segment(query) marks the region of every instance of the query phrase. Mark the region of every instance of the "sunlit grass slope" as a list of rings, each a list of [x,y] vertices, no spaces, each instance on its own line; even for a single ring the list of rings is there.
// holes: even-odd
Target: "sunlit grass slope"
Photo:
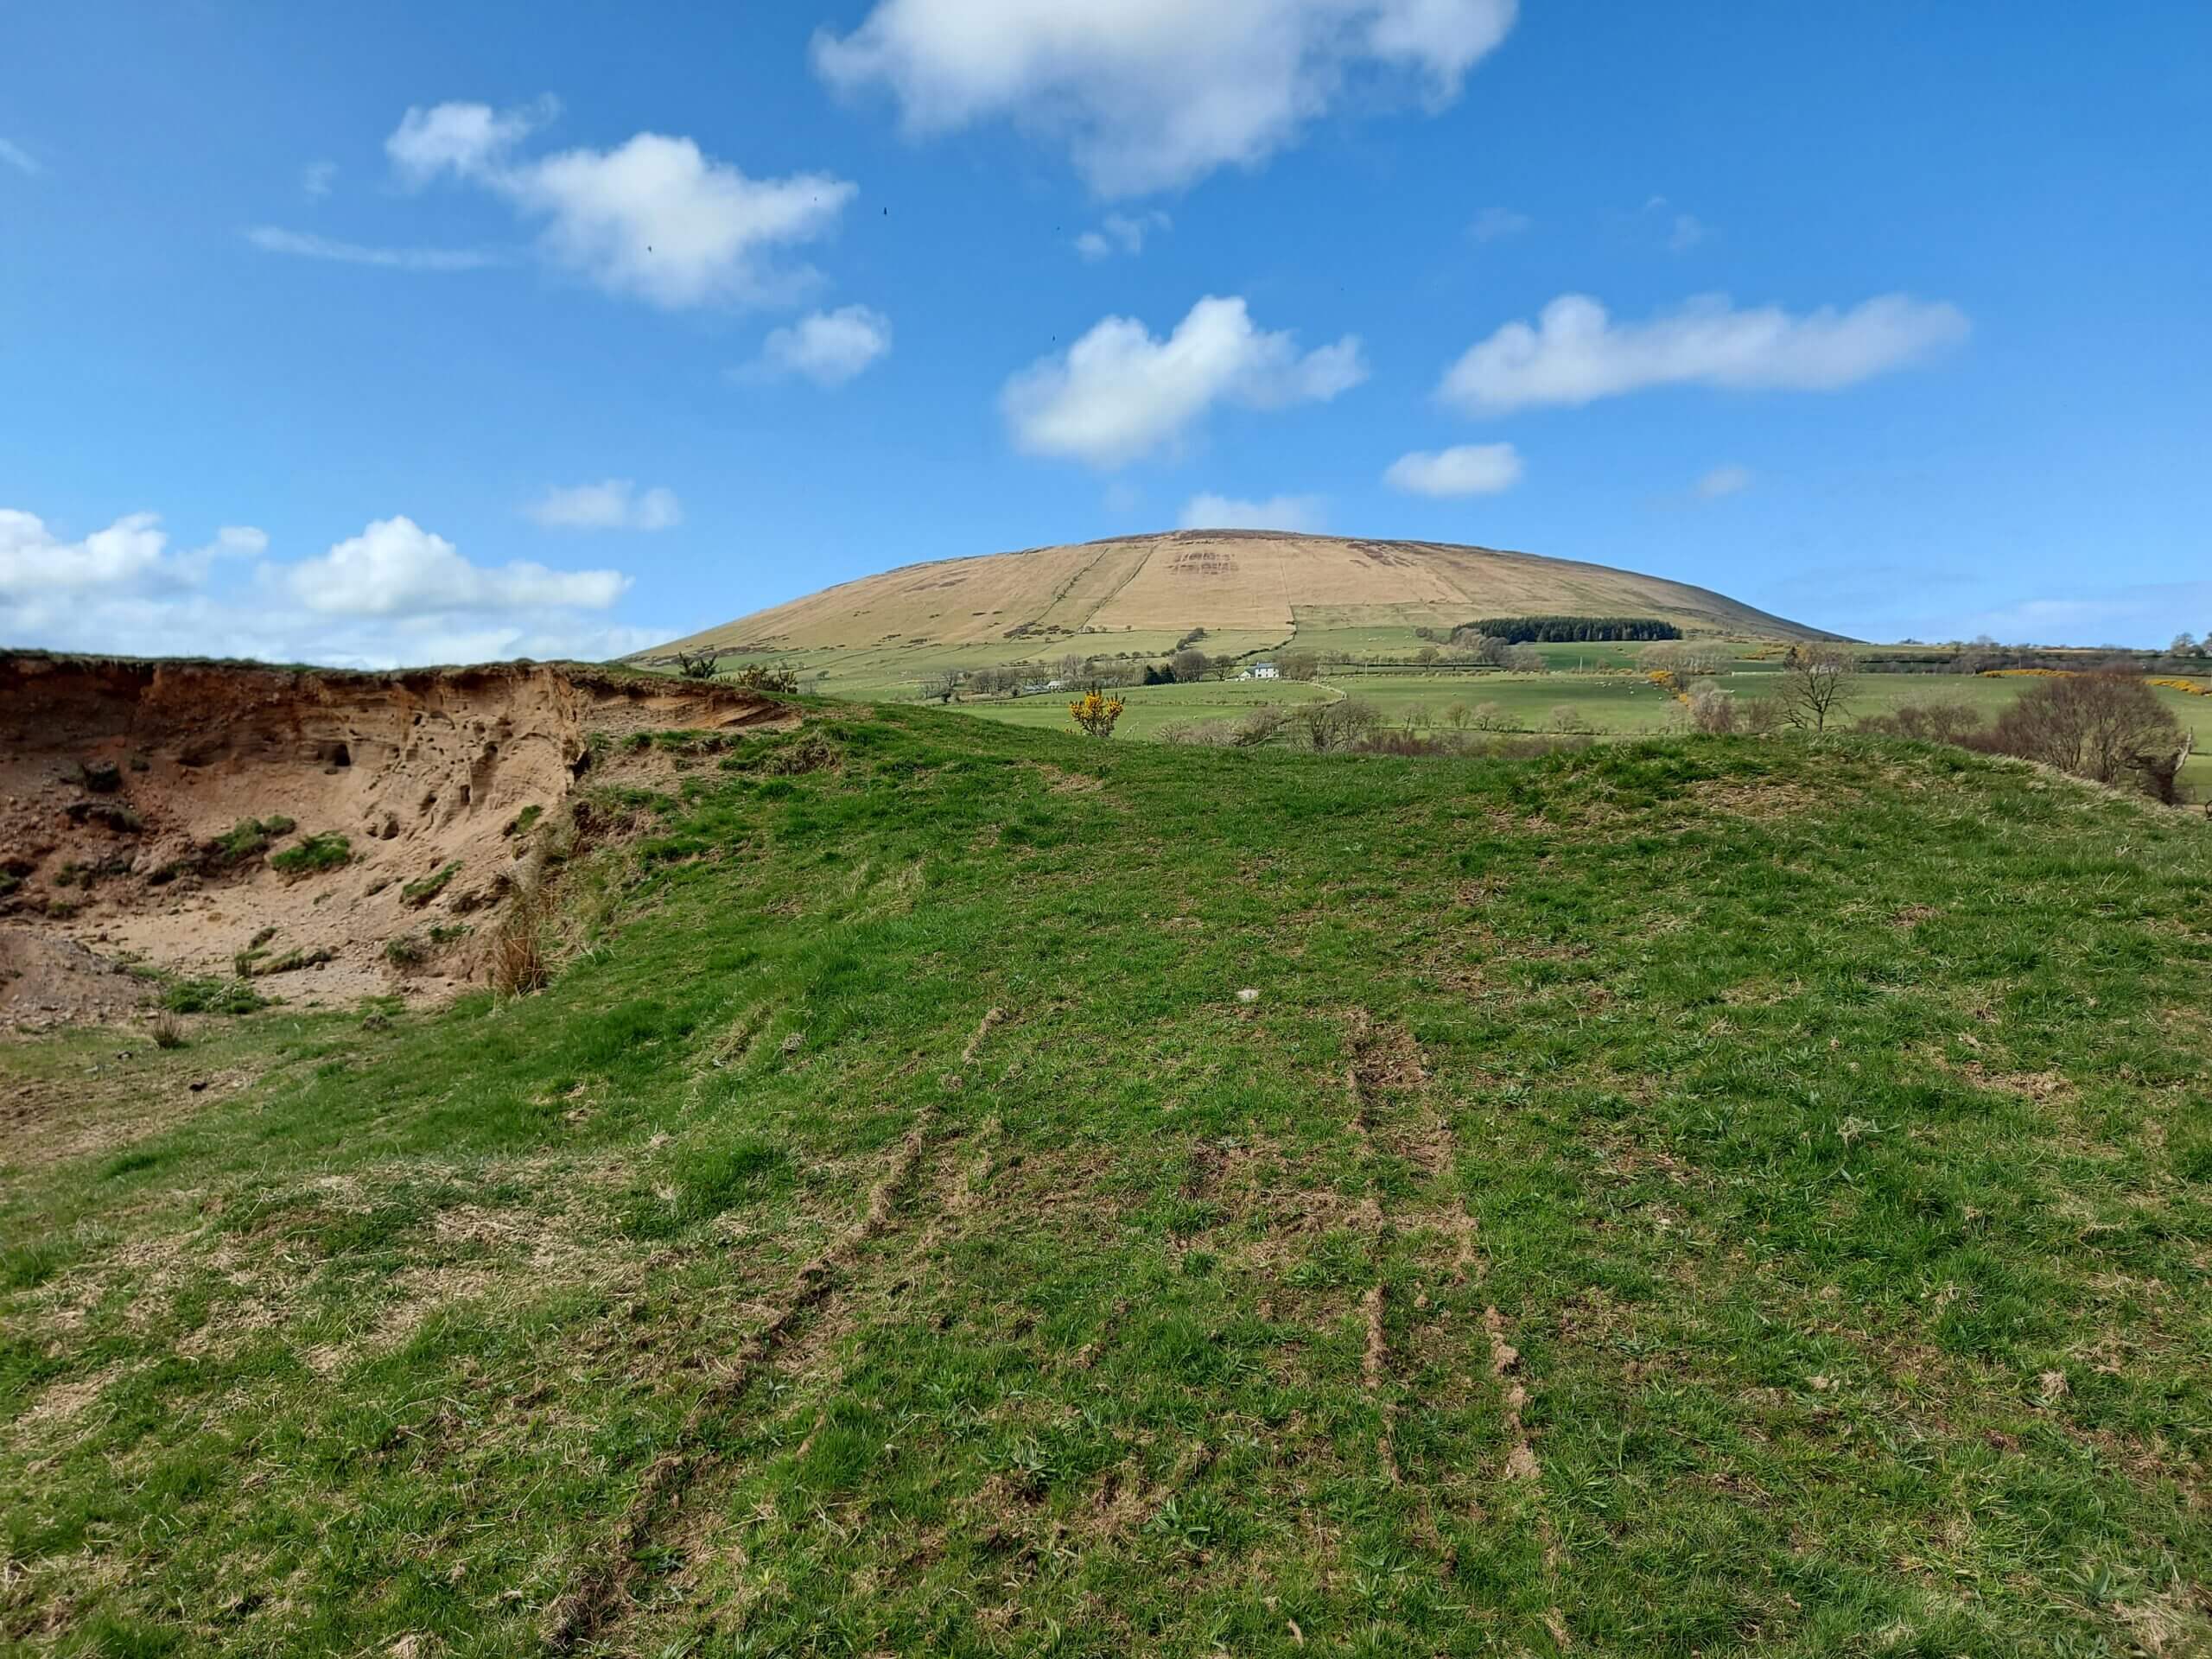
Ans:
[[[2,1640],[23,1652],[150,1653],[1971,1654],[2198,1651],[2212,1550],[2202,1495],[2212,1413],[2212,840],[2204,826],[2009,765],[1895,746],[1660,740],[1526,762],[1344,760],[1096,743],[913,709],[823,709],[834,767],[772,776],[770,738],[664,803],[594,945],[540,995],[429,1014],[254,1015],[204,1024],[173,1052],[115,1032],[0,1048]]]

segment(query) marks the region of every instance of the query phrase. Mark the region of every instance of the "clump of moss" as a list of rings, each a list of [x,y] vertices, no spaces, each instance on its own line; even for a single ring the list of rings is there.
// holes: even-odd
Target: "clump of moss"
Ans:
[[[308,836],[292,847],[273,855],[269,861],[271,868],[289,876],[302,876],[340,868],[352,861],[349,837],[339,833],[327,832]]]
[[[528,834],[535,826],[542,817],[543,810],[540,804],[533,804],[524,807],[504,829],[503,835],[512,837]]]
[[[238,979],[244,981],[302,970],[335,959],[335,950],[326,946],[306,949],[295,948],[272,958],[266,949],[257,946],[237,953],[232,963]]]
[[[207,976],[181,979],[171,983],[162,995],[162,1007],[172,1013],[187,1014],[213,1013],[234,1014],[250,1013],[267,1005],[268,1000],[244,981]]]
[[[289,833],[297,826],[293,819],[279,815],[265,818],[248,818],[240,821],[229,831],[206,842],[200,849],[200,867],[210,871],[230,868],[265,853],[276,839]]]
[[[420,908],[427,905],[442,892],[462,868],[458,861],[448,863],[432,874],[403,885],[401,893],[402,901],[410,907]]]

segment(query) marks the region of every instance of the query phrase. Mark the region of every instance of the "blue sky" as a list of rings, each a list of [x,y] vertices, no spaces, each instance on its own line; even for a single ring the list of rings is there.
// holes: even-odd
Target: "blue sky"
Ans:
[[[79,4],[0,13],[0,642],[366,663],[622,652],[899,563],[1224,520],[1514,547],[1662,573],[1859,636],[2147,642],[2212,628],[2211,8],[2197,3],[1725,7],[1494,0],[826,0],[728,9]]]

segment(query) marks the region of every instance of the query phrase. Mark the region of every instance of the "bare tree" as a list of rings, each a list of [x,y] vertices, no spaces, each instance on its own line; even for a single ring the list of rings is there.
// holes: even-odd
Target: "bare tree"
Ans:
[[[2041,679],[1999,716],[1986,741],[2000,752],[2042,762],[2108,785],[2133,779],[2159,798],[2171,800],[2186,741],[2178,721],[2142,677],[2122,673],[2104,671]]]
[[[1382,724],[1379,711],[1358,699],[1344,698],[1335,701],[1305,704],[1294,710],[1293,716],[1311,747],[1319,753],[1350,746]]]
[[[960,690],[962,681],[961,671],[953,666],[931,671],[923,683],[923,695],[925,699],[932,699],[949,705]]]
[[[1205,676],[1209,665],[1209,659],[1205,653],[1194,649],[1183,649],[1175,652],[1170,661],[1170,671],[1178,683],[1187,683],[1198,681]]]
[[[1859,672],[1856,655],[1847,646],[1826,644],[1802,644],[1791,647],[1776,694],[1781,700],[1785,721],[1793,727],[1821,734],[1828,721],[1849,700]]]

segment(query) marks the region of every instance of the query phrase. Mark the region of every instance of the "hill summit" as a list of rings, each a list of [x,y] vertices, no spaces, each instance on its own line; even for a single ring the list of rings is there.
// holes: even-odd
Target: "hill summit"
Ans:
[[[1260,531],[1188,530],[909,565],[847,582],[699,632],[644,654],[647,659],[677,649],[759,653],[980,647],[1013,641],[1017,651],[1105,635],[1172,641],[1195,630],[1245,639],[1255,650],[1286,644],[1302,631],[1452,626],[1490,616],[1533,614],[1654,616],[1694,633],[1800,639],[1835,637],[1693,585],[1597,564],[1445,543],[1366,539]]]

